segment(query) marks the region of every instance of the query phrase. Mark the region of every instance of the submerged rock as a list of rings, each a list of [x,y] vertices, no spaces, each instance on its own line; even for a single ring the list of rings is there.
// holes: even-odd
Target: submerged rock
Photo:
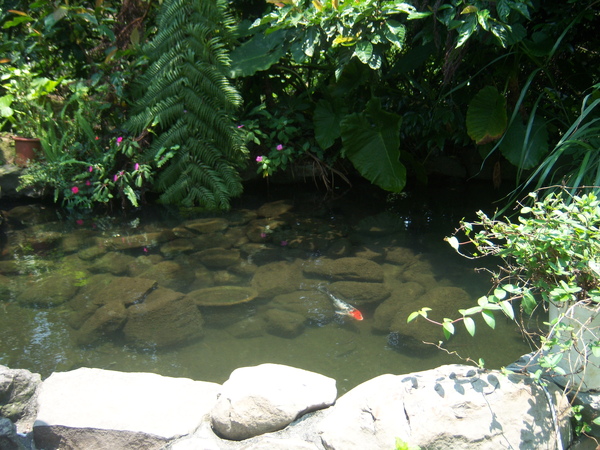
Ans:
[[[248,302],[256,298],[258,294],[257,291],[249,287],[239,286],[219,286],[200,289],[188,293],[187,297],[193,301],[198,306],[223,306],[225,307]]]
[[[55,271],[49,276],[25,288],[16,298],[19,303],[26,306],[39,307],[53,307],[64,303],[71,299],[77,292],[86,274],[85,272],[65,271]]]
[[[397,314],[406,314],[406,316],[417,309],[413,309],[415,300],[419,298],[425,291],[424,287],[418,283],[414,282],[407,282],[394,285],[390,296],[385,300],[375,309],[373,321],[373,328],[377,331],[386,333],[391,331],[391,325],[394,319]]]
[[[417,344],[424,341],[436,343],[441,340],[445,340],[441,327],[433,325],[418,318],[407,324],[407,318],[412,312],[417,311],[424,307],[430,307],[432,310],[428,312],[428,317],[436,321],[441,322],[444,317],[455,317],[458,313],[459,309],[472,306],[472,301],[470,295],[462,289],[457,287],[438,287],[428,291],[410,303],[403,303],[398,305],[397,311],[390,324],[389,331],[413,338]]]
[[[308,262],[303,265],[303,271],[308,276],[334,281],[360,281],[377,283],[381,283],[384,279],[384,275],[382,267],[375,262],[367,259],[352,257],[347,257],[336,259],[320,258]]]
[[[98,245],[106,248],[110,250],[123,250],[148,247],[153,247],[161,243],[174,239],[174,234],[169,230],[162,230],[160,231],[156,231],[133,235],[123,236],[117,236],[105,238],[98,238]]]
[[[299,290],[304,280],[300,263],[290,263],[286,261],[280,261],[271,263],[258,267],[252,279],[251,283],[252,287],[258,291],[260,297],[270,298],[274,296]]]
[[[306,320],[306,317],[297,313],[273,308],[266,311],[264,315],[267,331],[274,335],[286,338],[293,338],[301,334],[304,330],[304,324]]]
[[[98,273],[109,273],[117,276],[126,274],[129,270],[129,265],[133,263],[136,259],[132,256],[123,254],[119,252],[108,252],[101,257],[95,260],[89,268],[90,271]]]
[[[270,218],[277,217],[286,213],[292,209],[293,205],[290,201],[286,200],[280,200],[272,202],[263,204],[256,212],[259,217],[263,217]]]
[[[390,296],[391,292],[389,288],[383,283],[360,282],[354,281],[338,281],[327,286],[327,289],[334,295],[350,303],[355,306],[374,303],[378,303]]]
[[[205,218],[188,221],[182,224],[182,227],[195,233],[204,234],[208,234],[217,232],[222,231],[228,228],[229,224],[227,219],[216,217],[218,218]]]
[[[175,239],[167,242],[160,247],[160,252],[167,257],[172,257],[176,255],[182,253],[192,252],[195,248],[193,241],[189,239],[182,239]]]
[[[312,290],[300,290],[289,293],[275,296],[270,304],[275,308],[292,312],[302,315],[307,320],[314,323],[323,324],[329,322],[334,318],[335,314],[331,299],[325,294],[321,292]]]
[[[196,259],[208,268],[215,269],[225,269],[229,267],[240,263],[241,259],[239,250],[235,249],[228,249],[215,247],[192,254],[192,258]]]
[[[183,265],[171,260],[164,260],[148,267],[148,269],[139,274],[139,277],[153,280],[157,282],[160,286],[182,292],[186,292],[195,280],[195,275],[190,265]]]
[[[127,321],[123,330],[126,341],[131,344],[138,347],[153,347],[162,348],[189,342],[200,338],[203,334],[202,326],[203,322],[202,316],[193,301],[181,293],[159,287],[148,295],[143,302],[132,306],[127,309]]]
[[[117,277],[107,274],[97,274],[86,280],[86,284],[82,286],[75,297],[68,303],[73,312],[69,318],[69,323],[73,328],[78,329],[102,306],[111,303],[118,303],[126,307],[136,303],[142,302],[151,291],[157,287],[157,283],[153,280],[141,278],[125,277]]]
[[[82,325],[75,334],[77,344],[83,346],[94,344],[103,338],[107,337],[121,329],[127,317],[127,313],[124,304],[118,301],[111,301],[98,308],[94,312]]]

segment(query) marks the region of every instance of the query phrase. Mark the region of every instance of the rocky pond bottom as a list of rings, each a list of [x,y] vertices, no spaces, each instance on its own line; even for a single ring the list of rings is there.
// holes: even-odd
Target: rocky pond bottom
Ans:
[[[485,276],[479,276],[442,241],[461,217],[430,212],[420,204],[410,214],[353,198],[336,203],[293,198],[270,201],[247,201],[227,214],[187,214],[183,218],[163,209],[151,219],[144,213],[127,217],[61,217],[59,211],[38,205],[17,206],[4,212],[5,227],[0,264],[0,364],[41,373],[44,377],[55,371],[65,371],[84,366],[132,372],[141,371],[222,383],[235,368],[266,363],[288,364],[335,378],[341,393],[382,373],[402,374],[462,361],[448,353],[457,352],[461,357],[484,358],[487,367],[500,368],[529,351],[514,324],[498,319],[496,330],[479,333],[474,340],[462,330],[446,343],[440,329],[420,320],[406,324],[407,315],[425,306],[433,308],[431,318],[456,317],[458,309],[472,305],[487,289]],[[340,314],[331,298],[339,298],[361,311],[363,320]],[[422,342],[443,343],[445,352]]]

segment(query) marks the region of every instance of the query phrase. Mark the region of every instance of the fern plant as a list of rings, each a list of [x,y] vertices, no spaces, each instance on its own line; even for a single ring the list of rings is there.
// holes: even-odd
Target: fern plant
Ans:
[[[229,62],[224,40],[233,21],[225,11],[225,0],[167,0],[162,4],[157,21],[157,35],[146,45],[144,52],[150,63],[140,79],[140,97],[125,127],[137,135],[149,129],[155,136],[144,157],[151,162],[165,151],[173,155],[164,165],[155,186],[161,194],[160,201],[188,206],[197,205],[211,209],[229,209],[230,199],[242,193],[242,185],[238,170],[245,161],[246,152],[243,142],[242,130],[236,127],[233,114],[241,102],[241,97],[225,75]]]

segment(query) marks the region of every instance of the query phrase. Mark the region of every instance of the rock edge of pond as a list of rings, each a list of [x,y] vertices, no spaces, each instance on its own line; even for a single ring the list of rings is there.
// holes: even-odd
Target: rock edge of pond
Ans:
[[[199,449],[307,449],[395,449],[397,438],[413,448],[487,449],[492,448],[572,448],[571,406],[563,390],[551,381],[543,388],[524,373],[486,370],[464,365],[446,365],[431,370],[400,375],[383,374],[363,383],[338,398],[335,380],[320,374],[280,364],[262,364],[234,370],[224,384],[143,373],[132,373],[86,368],[54,373],[43,382],[40,376],[23,369],[0,368],[0,449],[167,449],[176,450]],[[532,361],[526,358],[510,367],[518,370]]]

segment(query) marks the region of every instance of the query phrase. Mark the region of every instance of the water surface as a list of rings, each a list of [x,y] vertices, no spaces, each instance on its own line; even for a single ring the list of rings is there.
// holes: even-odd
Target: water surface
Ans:
[[[529,351],[515,324],[498,315],[496,330],[485,329],[480,320],[476,338],[469,337],[459,324],[456,337],[442,344],[446,351],[416,342],[425,335],[436,343],[445,340],[439,331],[422,320],[415,325],[420,331],[401,326],[398,317],[392,331],[382,311],[394,301],[403,302],[402,312],[415,310],[424,301],[439,302],[448,314],[462,307],[454,297],[437,298],[447,292],[473,303],[489,289],[487,276],[475,274],[472,263],[458,256],[442,239],[453,231],[459,220],[478,209],[493,208],[476,190],[443,189],[392,197],[367,188],[333,199],[324,198],[323,193],[273,187],[263,192],[245,194],[226,215],[152,207],[125,214],[77,215],[40,205],[15,208],[6,212],[9,219],[0,261],[0,364],[34,371],[43,375],[84,366],[126,371],[141,371],[222,383],[235,368],[269,362],[286,364],[335,377],[341,392],[383,373],[400,374],[429,369],[443,364],[463,362],[459,357],[485,360],[486,367],[500,368]],[[142,308],[149,296],[143,296],[129,304],[123,299],[95,298],[89,287],[104,277],[113,284],[116,277],[127,280],[145,278],[182,299],[172,305],[189,304],[191,293],[208,288],[239,286],[257,291],[257,297],[246,303],[222,306],[195,306],[201,318],[187,340],[173,331],[174,344],[165,346],[169,336],[156,337],[160,342],[129,332],[134,310]],[[305,267],[328,264],[332,261],[370,261],[383,272],[382,286],[390,295],[356,305],[358,299],[346,293],[343,299],[361,309],[365,320],[359,321],[334,313],[331,305],[325,304],[316,287],[322,285],[343,288],[348,281],[365,283],[361,273],[315,275]],[[82,338],[83,323],[102,306],[124,300],[123,321],[101,327]],[[152,319],[151,328],[173,311],[166,309]],[[418,285],[422,287],[412,298],[409,291]]]

